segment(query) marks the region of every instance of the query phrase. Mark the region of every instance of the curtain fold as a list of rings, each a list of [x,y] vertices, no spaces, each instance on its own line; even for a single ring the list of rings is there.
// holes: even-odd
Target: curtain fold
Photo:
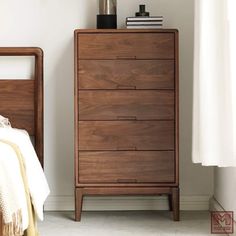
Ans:
[[[195,24],[194,59],[194,80],[193,115],[193,127],[192,158],[194,163],[201,163],[205,166],[216,166],[223,167],[236,166],[236,45],[236,19],[235,15],[236,4],[236,0],[195,0]]]

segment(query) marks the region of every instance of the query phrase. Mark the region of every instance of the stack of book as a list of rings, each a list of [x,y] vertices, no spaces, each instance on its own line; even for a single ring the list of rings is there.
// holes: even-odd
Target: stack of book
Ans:
[[[158,29],[163,27],[163,16],[153,16],[149,17],[127,17],[126,20],[126,28],[129,29]]]

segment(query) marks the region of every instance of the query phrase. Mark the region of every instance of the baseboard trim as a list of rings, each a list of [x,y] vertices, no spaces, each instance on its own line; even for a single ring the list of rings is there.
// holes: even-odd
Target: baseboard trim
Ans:
[[[213,196],[212,198],[210,198],[209,210],[212,211],[225,211],[225,210]]]
[[[126,196],[122,197],[84,197],[83,210],[86,211],[122,211],[127,210],[125,211],[140,210],[168,210],[168,202],[167,197],[163,196],[155,196],[145,197],[141,196],[133,197],[135,196],[128,197]],[[209,201],[212,196],[202,195],[186,195],[180,197],[180,210],[184,210],[188,211],[195,210],[209,210]],[[45,211],[74,211],[74,196],[50,196],[46,202],[45,207]]]

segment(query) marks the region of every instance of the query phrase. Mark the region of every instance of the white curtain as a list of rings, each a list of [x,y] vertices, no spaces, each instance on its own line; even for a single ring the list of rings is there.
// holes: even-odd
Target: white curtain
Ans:
[[[236,0],[195,0],[195,31],[194,66],[194,94],[193,117],[193,137],[192,158],[194,163],[201,163],[205,166],[216,166],[223,167],[236,166]]]

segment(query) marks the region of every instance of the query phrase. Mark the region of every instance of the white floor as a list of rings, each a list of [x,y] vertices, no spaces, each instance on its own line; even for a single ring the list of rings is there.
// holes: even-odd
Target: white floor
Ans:
[[[153,236],[182,235],[186,236],[197,235],[212,235],[210,232],[210,216],[209,212],[201,212],[197,211],[193,212],[186,211],[181,213],[181,222],[173,222],[170,217],[170,213],[163,211],[148,212],[140,211],[132,211],[128,212],[82,212],[82,222],[76,222],[74,221],[72,212],[47,212],[45,216],[45,221],[39,224],[40,236],[79,236],[77,235],[86,236]]]

